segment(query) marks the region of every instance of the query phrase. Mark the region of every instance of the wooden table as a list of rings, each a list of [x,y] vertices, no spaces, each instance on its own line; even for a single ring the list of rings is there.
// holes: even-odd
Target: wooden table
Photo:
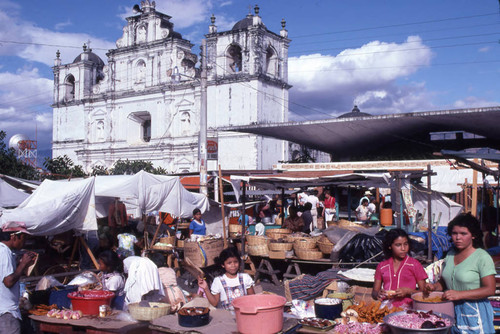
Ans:
[[[94,317],[89,317],[85,316],[78,320],[69,320],[50,318],[46,316],[37,316],[31,315],[30,317],[35,324],[36,329],[38,334],[45,333],[51,333],[70,334],[74,333],[103,334],[114,334],[118,333],[131,334],[147,334],[151,333],[149,326],[149,322],[127,322],[113,319],[112,317],[102,319]]]

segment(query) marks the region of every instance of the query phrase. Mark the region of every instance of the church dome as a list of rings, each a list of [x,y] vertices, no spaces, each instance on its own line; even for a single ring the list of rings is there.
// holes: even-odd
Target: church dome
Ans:
[[[239,21],[233,26],[232,31],[243,30],[241,29],[246,29],[249,27],[253,26],[253,16],[252,14],[248,14],[245,18]],[[265,29],[265,25],[263,24],[262,25]]]
[[[340,118],[344,118],[361,117],[373,116],[367,113],[361,112],[359,108],[355,105],[351,112],[346,113],[339,116],[337,117]]]
[[[90,51],[89,53],[88,51],[88,60],[100,66],[104,66],[104,63],[100,57],[94,53]],[[77,63],[81,61],[81,54],[74,59],[73,63]]]

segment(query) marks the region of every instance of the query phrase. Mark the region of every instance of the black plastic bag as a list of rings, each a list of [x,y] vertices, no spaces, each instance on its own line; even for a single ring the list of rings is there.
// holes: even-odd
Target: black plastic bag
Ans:
[[[343,262],[362,262],[370,259],[369,263],[370,262],[378,262],[384,260],[383,250],[383,246],[382,239],[378,236],[372,236],[360,233],[353,237],[345,246],[342,250],[340,254],[340,260]]]

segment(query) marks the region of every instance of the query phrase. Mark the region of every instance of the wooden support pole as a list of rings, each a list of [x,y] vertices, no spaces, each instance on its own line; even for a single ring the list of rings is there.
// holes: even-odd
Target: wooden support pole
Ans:
[[[221,211],[222,222],[223,232],[223,240],[224,248],[227,248],[228,244],[227,239],[227,233],[225,221],[224,199],[223,192],[223,185],[221,169],[220,163],[218,166],[219,180],[219,191],[220,195]]]
[[[431,262],[433,258],[432,249],[432,199],[431,178],[431,164],[427,165],[427,181],[428,195],[427,197],[428,205],[427,209],[428,219],[427,233],[428,233],[427,237],[428,249],[428,254],[427,258],[429,262]]]
[[[93,263],[97,270],[98,269],[100,268],[100,267],[97,261],[92,252],[88,246],[83,236],[79,236],[80,241],[90,257]]]
[[[472,195],[472,203],[471,212],[473,216],[477,218],[477,205],[478,195],[477,191],[478,183],[478,174],[477,170],[474,169],[473,172],[473,176]],[[474,159],[474,162],[477,162],[477,159]]]

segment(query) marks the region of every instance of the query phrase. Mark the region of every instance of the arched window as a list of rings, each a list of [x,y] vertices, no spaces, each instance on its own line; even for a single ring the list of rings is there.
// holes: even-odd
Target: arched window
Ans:
[[[237,73],[242,71],[242,50],[240,46],[234,44],[229,46],[227,50],[226,55],[227,71],[230,73]]]
[[[191,129],[190,113],[186,111],[185,111],[181,113],[180,118],[180,129],[181,135],[188,135]]]
[[[70,74],[70,75],[67,76],[65,80],[65,101],[73,101],[75,98],[75,80],[74,76]]]
[[[146,42],[147,38],[147,30],[145,26],[143,25],[142,25],[138,27],[136,31],[136,42],[138,43],[142,43]]]
[[[278,60],[277,55],[274,49],[270,46],[269,46],[266,51],[266,62],[265,73],[270,76],[277,76],[278,70],[277,72],[278,66]]]

